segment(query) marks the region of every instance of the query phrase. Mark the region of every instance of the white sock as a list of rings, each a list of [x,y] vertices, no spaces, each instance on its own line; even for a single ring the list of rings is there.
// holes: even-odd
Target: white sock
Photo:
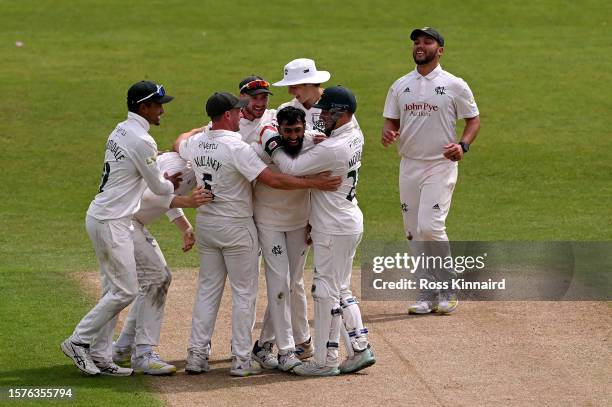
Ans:
[[[136,347],[136,355],[139,356],[149,352],[152,352],[152,345],[147,344],[141,345],[142,344],[137,344]]]
[[[126,348],[130,347],[134,344],[134,340],[135,336],[133,335],[126,334],[122,332],[116,342],[116,346],[117,346],[121,348]]]

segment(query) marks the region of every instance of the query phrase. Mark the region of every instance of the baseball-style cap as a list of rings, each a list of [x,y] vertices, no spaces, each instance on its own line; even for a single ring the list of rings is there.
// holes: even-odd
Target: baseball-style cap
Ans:
[[[266,93],[272,95],[273,93],[269,91],[270,84],[260,76],[252,75],[243,79],[239,84],[239,90],[241,94],[247,94],[253,96],[260,94]]]
[[[206,112],[209,117],[213,118],[221,115],[227,111],[236,108],[242,108],[248,104],[248,99],[240,99],[228,92],[216,92],[207,100],[206,107]]]
[[[326,82],[330,79],[331,75],[328,71],[317,71],[314,60],[301,58],[300,59],[296,59],[288,63],[284,68],[284,79],[271,85],[276,86],[287,86],[301,84],[318,84]]]
[[[354,113],[357,108],[356,98],[351,90],[340,85],[337,86],[329,87],[325,89],[319,101],[312,106],[324,110],[337,109]]]
[[[143,80],[132,85],[129,89],[127,95],[128,105],[137,104],[146,101],[156,102],[162,104],[167,103],[174,99],[174,97],[166,94],[163,85],[159,85],[153,82]]]
[[[414,41],[419,35],[423,34],[428,36],[434,39],[443,47],[444,45],[444,39],[443,37],[438,31],[431,27],[423,27],[425,28],[417,29],[413,30],[411,34],[410,35],[410,39]]]

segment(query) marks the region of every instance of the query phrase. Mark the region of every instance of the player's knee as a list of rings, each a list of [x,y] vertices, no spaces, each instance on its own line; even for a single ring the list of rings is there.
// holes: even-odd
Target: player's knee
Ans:
[[[440,237],[445,234],[444,227],[437,225],[433,222],[428,220],[426,221],[419,221],[418,232],[419,240],[428,241],[445,240]]]
[[[327,281],[323,279],[315,277],[312,284],[311,293],[314,300],[325,300],[333,298],[331,287]]]

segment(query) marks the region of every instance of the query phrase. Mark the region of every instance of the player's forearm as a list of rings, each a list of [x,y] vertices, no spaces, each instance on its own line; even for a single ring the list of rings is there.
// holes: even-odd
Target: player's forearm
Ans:
[[[183,141],[202,131],[204,129],[202,128],[196,128],[182,134],[178,136],[173,145],[173,149],[175,152],[179,152],[179,147],[182,141]]]
[[[198,206],[197,204],[191,195],[187,196],[179,195],[180,196],[175,196],[171,202],[170,207],[171,208],[197,208]]]
[[[385,118],[383,125],[383,134],[387,131],[398,131],[400,126],[400,121],[399,119],[395,119]]]
[[[267,167],[257,178],[257,180],[273,188],[285,190],[304,189],[312,188],[314,184],[310,179],[305,178],[301,178],[286,174],[274,172]]]
[[[476,138],[480,128],[480,120],[479,116],[475,116],[477,117],[464,119],[466,122],[461,139],[461,142],[465,142],[471,145]]]
[[[193,228],[189,221],[185,216],[182,216],[172,221],[175,225],[182,233]]]

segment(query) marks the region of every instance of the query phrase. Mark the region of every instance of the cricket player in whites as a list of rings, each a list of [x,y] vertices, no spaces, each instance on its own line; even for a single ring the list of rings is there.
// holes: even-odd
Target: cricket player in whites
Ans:
[[[254,142],[259,142],[261,130],[266,125],[275,121],[276,109],[268,109],[268,102],[269,96],[273,93],[269,90],[270,84],[260,76],[252,75],[243,79],[239,84],[240,99],[245,99],[249,102],[241,109],[240,129],[239,131],[243,140],[249,145]]]
[[[307,226],[310,213],[310,192],[306,190],[283,191],[269,187],[261,183],[256,183],[254,189],[254,215],[265,265],[265,271],[268,303],[259,340],[255,342],[253,349],[253,358],[265,368],[277,368],[287,372],[300,363],[298,360],[304,360],[313,356],[313,348],[307,314],[307,302],[303,280],[304,268],[309,246],[307,242]],[[277,112],[278,128],[270,125],[262,129],[261,141],[251,145],[261,158],[273,171],[280,172],[262,148],[274,146],[280,132],[285,152],[293,157],[313,145],[313,132],[309,131],[305,136],[305,114],[303,110],[288,105]],[[274,341],[278,348],[278,359],[272,351]]]
[[[389,89],[384,108],[384,122],[381,142],[385,147],[399,140],[397,148],[401,157],[399,181],[400,195],[405,232],[410,244],[413,255],[439,256],[443,258],[451,254],[445,224],[458,174],[458,162],[464,157],[477,135],[480,125],[479,112],[472,93],[465,81],[443,70],[439,63],[444,51],[444,39],[440,33],[431,27],[413,30],[410,37],[413,42],[413,57],[417,68],[395,81]],[[432,312],[449,313],[455,310],[458,304],[456,293],[450,290],[422,290],[416,303],[409,307],[409,313],[424,314]],[[430,267],[420,271],[431,282],[448,282],[457,275],[453,269]],[[458,119],[464,119],[466,123],[459,143],[456,142],[455,126]]]
[[[307,130],[315,130],[324,131],[324,125],[320,118],[321,109],[314,106],[321,96],[324,91],[320,84],[328,81],[331,76],[330,72],[317,70],[314,60],[304,58],[300,58],[289,62],[284,68],[284,76],[282,80],[272,84],[278,87],[288,86],[288,94],[294,95],[294,99],[279,106],[278,110],[289,105],[303,110],[306,114],[306,124]]]
[[[102,178],[98,192],[87,211],[86,228],[95,250],[99,262],[102,280],[103,295],[95,307],[77,324],[72,335],[60,345],[65,355],[72,359],[78,369],[89,375],[127,376],[133,373],[132,369],[117,366],[112,360],[112,339],[118,313],[135,299],[138,293],[138,283],[134,250],[132,218],[139,208],[141,198],[146,187],[158,195],[171,195],[180,182],[180,173],[170,176],[161,174],[156,164],[157,146],[154,140],[148,133],[151,124],[159,125],[164,105],[174,98],[166,94],[163,86],[147,81],[141,81],[131,86],[127,93],[128,118],[116,126],[107,139]]]
[[[330,376],[358,371],[375,363],[374,355],[368,342],[368,330],[364,327],[357,301],[350,289],[353,259],[363,232],[363,216],[356,199],[356,190],[364,140],[363,135],[352,119],[358,104],[350,89],[340,86],[325,88],[320,100],[313,106],[322,109],[321,116],[328,138],[308,151],[293,158],[286,154],[282,148],[273,149],[271,140],[267,142],[266,150],[283,173],[301,176],[327,171],[342,178],[341,188],[334,192],[312,191],[310,220],[314,254],[314,274],[312,291],[315,315],[314,360],[295,367],[292,371],[300,375],[315,376]],[[347,359],[340,365],[338,349],[342,323],[348,334],[345,340],[349,343]]]
[[[192,318],[192,329],[185,370],[189,373],[201,373],[209,371],[210,343],[227,276],[232,287],[232,349],[233,357],[230,375],[247,376],[262,372],[253,360],[251,353],[253,328],[255,320],[255,304],[257,295],[259,243],[253,217],[252,190],[251,182],[256,179],[272,187],[282,189],[318,188],[336,190],[341,178],[327,175],[321,175],[310,179],[294,177],[272,171],[243,140],[239,133],[240,111],[249,102],[244,99],[240,100],[230,93],[222,92],[210,96],[206,104],[206,111],[212,122],[212,126],[193,136],[187,133],[177,139],[174,146],[181,156],[192,163],[198,184],[213,192],[213,201],[198,208],[196,231],[200,262],[199,285]]]
[[[190,207],[195,208],[212,200],[212,194],[200,186],[192,195],[188,195],[196,185],[195,174],[188,162],[180,158],[176,152],[167,152],[158,156],[157,163],[160,171],[170,174],[181,173],[182,180],[174,195],[156,195],[149,188],[144,192],[139,210],[133,217],[134,233],[134,249],[138,279],[140,286],[138,295],[132,305],[119,337],[113,345],[113,361],[121,366],[131,365],[135,372],[153,375],[164,375],[176,372],[176,367],[162,360],[153,349],[159,342],[165,304],[172,277],[162,252],[155,238],[149,233],[146,226],[165,214],[172,223],[178,228],[182,235],[184,252],[190,250],[195,243],[195,235],[191,225],[181,208]]]

